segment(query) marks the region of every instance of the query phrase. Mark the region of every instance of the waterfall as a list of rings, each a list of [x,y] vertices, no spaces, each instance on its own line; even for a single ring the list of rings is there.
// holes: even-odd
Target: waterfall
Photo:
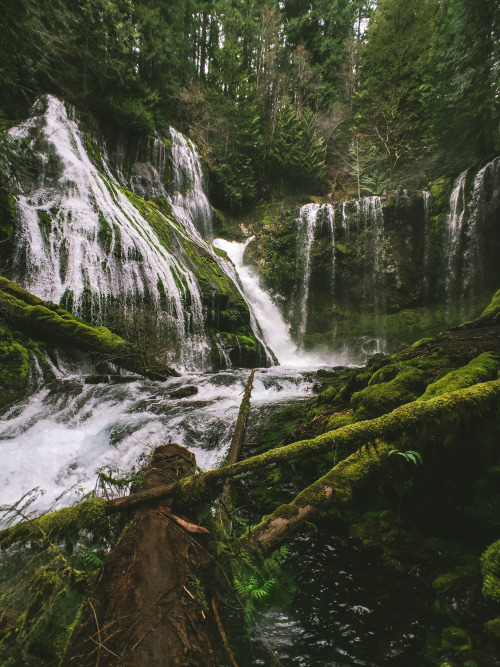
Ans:
[[[331,352],[305,352],[293,342],[290,330],[290,324],[286,322],[269,292],[261,288],[258,271],[250,265],[245,264],[244,255],[246,247],[253,240],[253,236],[242,243],[215,239],[214,246],[224,250],[233,262],[247,302],[259,325],[263,340],[264,347],[272,350],[279,364],[287,368],[299,368],[346,364],[351,363],[351,358],[346,352],[335,354]]]
[[[500,204],[500,158],[498,157],[479,170],[472,185],[468,207],[468,221],[464,249],[462,276],[462,290],[465,295],[474,295],[484,290],[485,277],[484,267],[486,263],[486,256],[496,252],[491,246],[491,237],[495,232],[495,226],[498,220],[498,213],[493,209]],[[499,257],[495,256],[493,261],[497,262]],[[492,288],[497,286],[494,282]]]
[[[314,204],[308,204],[301,207],[299,213],[297,220],[297,272],[300,277],[300,282],[298,285],[298,300],[300,315],[298,325],[297,338],[302,345],[307,328],[308,312],[308,302],[310,287],[311,270],[312,262],[311,254],[315,231],[318,211],[321,206]]]
[[[365,299],[373,301],[376,311],[380,309],[381,305],[380,300],[381,289],[380,282],[380,271],[384,258],[384,250],[383,246],[384,236],[384,221],[382,207],[381,198],[377,196],[372,196],[360,199],[362,223],[366,232],[364,245],[365,259],[364,288],[364,293]]]
[[[468,170],[466,170],[460,174],[454,182],[449,202],[449,211],[446,217],[446,223],[444,243],[445,255],[444,267],[445,271],[445,278],[444,276],[446,298],[449,304],[462,296],[463,292],[461,285],[461,268],[463,248],[462,245],[463,237],[462,235],[464,218],[466,210],[466,200],[465,187]]]
[[[114,176],[103,147],[96,167],[88,153],[92,138],[80,131],[77,119],[58,99],[48,96],[36,103],[32,118],[9,131],[9,141],[17,143],[19,153],[36,165],[36,177],[25,178],[13,171],[10,175],[16,202],[16,227],[14,241],[12,279],[42,299],[58,303],[80,317],[95,324],[118,327],[127,337],[142,339],[147,334],[149,342],[166,362],[193,370],[210,366],[214,347],[219,345],[216,332],[206,332],[206,295],[200,290],[200,279],[206,282],[204,260],[213,261],[232,283],[231,289],[242,292],[231,263],[219,256],[205,239],[212,239],[212,209],[202,189],[202,171],[199,157],[193,144],[171,127],[171,158],[168,143],[158,138],[152,144],[152,163],[135,163],[130,180],[135,193],[124,188]],[[140,194],[161,197],[160,206],[140,198]],[[168,195],[165,184],[169,168],[172,176]],[[252,328],[259,337],[259,325],[252,316]],[[267,363],[272,363],[272,354],[268,353]]]
[[[174,193],[170,198],[170,202],[174,215],[188,228],[194,225],[203,238],[210,241],[214,238],[212,224],[213,214],[212,209],[203,190],[203,176],[200,159],[194,144],[174,129],[170,127],[170,135],[172,142],[172,185]]]
[[[431,193],[427,191],[422,191],[424,214],[424,260],[423,264],[424,272],[423,278],[424,290],[424,299],[428,301],[431,291],[431,282],[429,278],[432,269],[431,264],[433,240],[432,227],[432,223],[430,217]]]
[[[245,243],[232,242],[221,239],[214,239],[214,245],[225,251],[234,264],[252,313],[260,327],[265,347],[271,349],[280,364],[287,366],[296,366],[298,361],[297,348],[290,338],[290,327],[285,322],[279,310],[273,302],[269,294],[260,288],[257,272],[244,264],[243,258],[246,247],[254,237],[250,237]]]
[[[117,306],[132,313],[147,302],[163,334],[176,342],[177,354],[174,360],[186,367],[204,365],[210,346],[205,335],[201,294],[195,277],[178,256],[168,250],[139,208],[131,195],[118,184],[98,171],[89,158],[76,122],[69,117],[64,104],[55,98],[49,96],[41,113],[9,132],[11,138],[26,142],[34,157],[41,165],[40,175],[31,188],[20,182],[16,204],[17,222],[15,245],[13,279],[42,299],[63,304],[76,314],[97,324],[108,322]],[[155,210],[155,214],[166,238],[178,230],[171,219]]]
[[[362,290],[362,308],[370,309],[376,314],[382,312],[384,308],[383,285],[383,272],[385,257],[384,244],[385,240],[384,217],[381,198],[376,195],[342,203],[342,228],[345,239],[349,240],[351,232],[355,230],[360,240],[358,251],[361,255],[362,261],[357,278],[360,282]],[[407,195],[403,195],[403,201],[407,200]]]
[[[422,193],[424,212],[425,217],[427,218],[429,214],[430,201],[431,197],[431,193],[428,191],[423,190]]]
[[[329,231],[331,238],[331,267],[332,265],[330,283],[331,287],[332,299],[335,295],[335,280],[336,258],[335,235],[335,211],[333,207],[327,204],[324,208],[326,212],[328,225],[329,225]]]

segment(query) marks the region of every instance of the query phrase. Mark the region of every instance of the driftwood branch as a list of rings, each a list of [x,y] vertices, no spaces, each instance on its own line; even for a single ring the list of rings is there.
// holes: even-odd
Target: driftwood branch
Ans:
[[[252,370],[249,376],[242,401],[240,407],[236,423],[227,458],[228,465],[232,465],[238,461],[242,448],[247,420],[250,408],[250,398],[253,385],[255,370]]]
[[[234,465],[239,459],[244,440],[246,425],[250,407],[250,398],[253,385],[253,381],[255,370],[252,370],[249,376],[241,403],[227,458],[227,465]],[[223,485],[218,501],[217,516],[220,523],[225,524],[229,518],[229,512],[227,508],[230,508],[234,500],[234,491],[231,485],[231,481],[227,480]]]
[[[300,493],[291,503],[281,506],[241,538],[240,543],[243,551],[256,551],[261,557],[275,550],[284,539],[295,534],[304,523],[313,521],[324,510],[334,507],[341,508],[349,504],[356,492],[363,488],[388,465],[388,456],[391,446],[385,443],[378,443],[376,448],[366,446],[337,465],[325,475]]]
[[[494,380],[443,395],[428,401],[414,401],[404,405],[385,415],[374,419],[355,423],[321,435],[310,440],[301,441],[249,458],[230,466],[183,478],[174,492],[174,503],[189,506],[195,503],[209,502],[216,497],[226,480],[246,478],[263,469],[268,469],[277,465],[287,465],[302,459],[333,454],[340,460],[345,458],[365,445],[373,443],[378,439],[388,442],[393,442],[403,434],[421,434],[426,431],[429,435],[441,434],[459,427],[462,420],[479,415],[500,403],[500,380]]]
[[[123,511],[128,511],[134,509],[143,504],[156,502],[170,496],[177,487],[177,481],[170,484],[163,485],[143,491],[132,494],[128,496],[121,497],[110,500],[106,503],[106,513],[111,514]]]

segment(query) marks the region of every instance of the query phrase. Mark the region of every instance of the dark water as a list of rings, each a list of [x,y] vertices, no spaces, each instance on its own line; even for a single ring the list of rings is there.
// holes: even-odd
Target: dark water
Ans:
[[[431,600],[429,593],[417,578],[400,572],[383,564],[377,554],[369,552],[354,539],[333,537],[315,532],[312,536],[297,537],[291,544],[284,565],[293,575],[297,589],[292,601],[286,608],[273,608],[258,614],[256,632],[249,646],[242,642],[237,653],[237,661],[240,667],[281,665],[285,667],[343,667],[358,665],[370,667],[393,666],[417,667],[423,664],[423,648],[426,631],[425,620],[429,618]]]

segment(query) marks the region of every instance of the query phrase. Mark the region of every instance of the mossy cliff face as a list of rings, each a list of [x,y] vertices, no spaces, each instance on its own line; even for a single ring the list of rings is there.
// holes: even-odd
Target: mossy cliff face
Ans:
[[[389,347],[410,343],[425,335],[435,335],[440,331],[479,314],[500,284],[500,269],[497,259],[500,248],[500,231],[496,223],[500,215],[500,157],[479,169],[471,170],[454,181],[445,177],[431,184],[430,192],[418,193],[398,192],[384,198],[371,197],[339,204],[309,205],[280,217],[265,225],[248,248],[247,260],[255,265],[267,287],[274,293],[285,315],[293,311],[292,330],[299,332],[305,316],[306,324],[301,344],[341,348],[345,343],[365,347],[368,354],[377,350],[376,338],[388,343]]]
[[[56,351],[62,349],[69,351],[79,350],[90,353],[98,366],[106,367],[110,363],[154,379],[162,379],[178,374],[175,370],[147,355],[145,351],[127,342],[104,327],[93,327],[77,319],[55,304],[42,301],[13,282],[0,277],[0,409],[22,396],[30,389],[36,389],[39,381],[54,379],[49,361],[56,356]]]
[[[2,272],[45,301],[53,301],[93,325],[106,326],[139,344],[164,362],[191,369],[224,367],[228,363],[252,366],[265,364],[266,356],[253,334],[247,305],[227,271],[227,263],[199,233],[204,229],[210,238],[211,209],[201,189],[201,168],[194,147],[174,131],[142,141],[136,138],[121,142],[116,136],[108,148],[90,118],[80,121],[73,110],[50,96],[37,101],[31,118],[2,136],[2,178],[0,184],[0,256]],[[191,183],[189,168],[195,173]]]

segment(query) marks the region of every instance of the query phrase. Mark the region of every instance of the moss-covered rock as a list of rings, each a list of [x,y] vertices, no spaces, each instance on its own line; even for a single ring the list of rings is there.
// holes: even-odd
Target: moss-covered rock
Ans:
[[[494,295],[491,301],[482,313],[481,316],[493,316],[497,315],[500,311],[500,289]]]
[[[102,360],[106,359],[132,371],[158,379],[178,374],[173,369],[154,360],[149,360],[136,348],[104,327],[91,327],[54,304],[42,301],[13,282],[0,277],[0,305],[2,318],[9,328],[14,327],[21,330],[25,335],[48,341],[54,346],[69,348],[75,348],[95,354]],[[4,386],[7,391],[18,392],[25,388],[29,369],[28,354],[25,348],[13,340],[4,326],[2,352],[4,364],[3,375]]]
[[[0,327],[0,409],[23,394],[27,387],[30,367],[29,356],[29,351],[20,341],[16,340],[11,332],[5,327]]]
[[[500,540],[498,540],[490,545],[481,557],[481,568],[483,576],[483,595],[487,598],[500,603]]]
[[[429,372],[409,364],[399,363],[383,367],[372,376],[368,387],[354,394],[351,399],[351,404],[355,411],[357,418],[362,419],[372,418],[386,413],[403,404],[416,399],[424,390],[429,380]]]
[[[480,382],[485,382],[496,378],[500,367],[500,353],[483,353],[464,366],[447,374],[427,387],[424,394],[422,395],[421,400],[426,400],[462,388],[468,387]]]

